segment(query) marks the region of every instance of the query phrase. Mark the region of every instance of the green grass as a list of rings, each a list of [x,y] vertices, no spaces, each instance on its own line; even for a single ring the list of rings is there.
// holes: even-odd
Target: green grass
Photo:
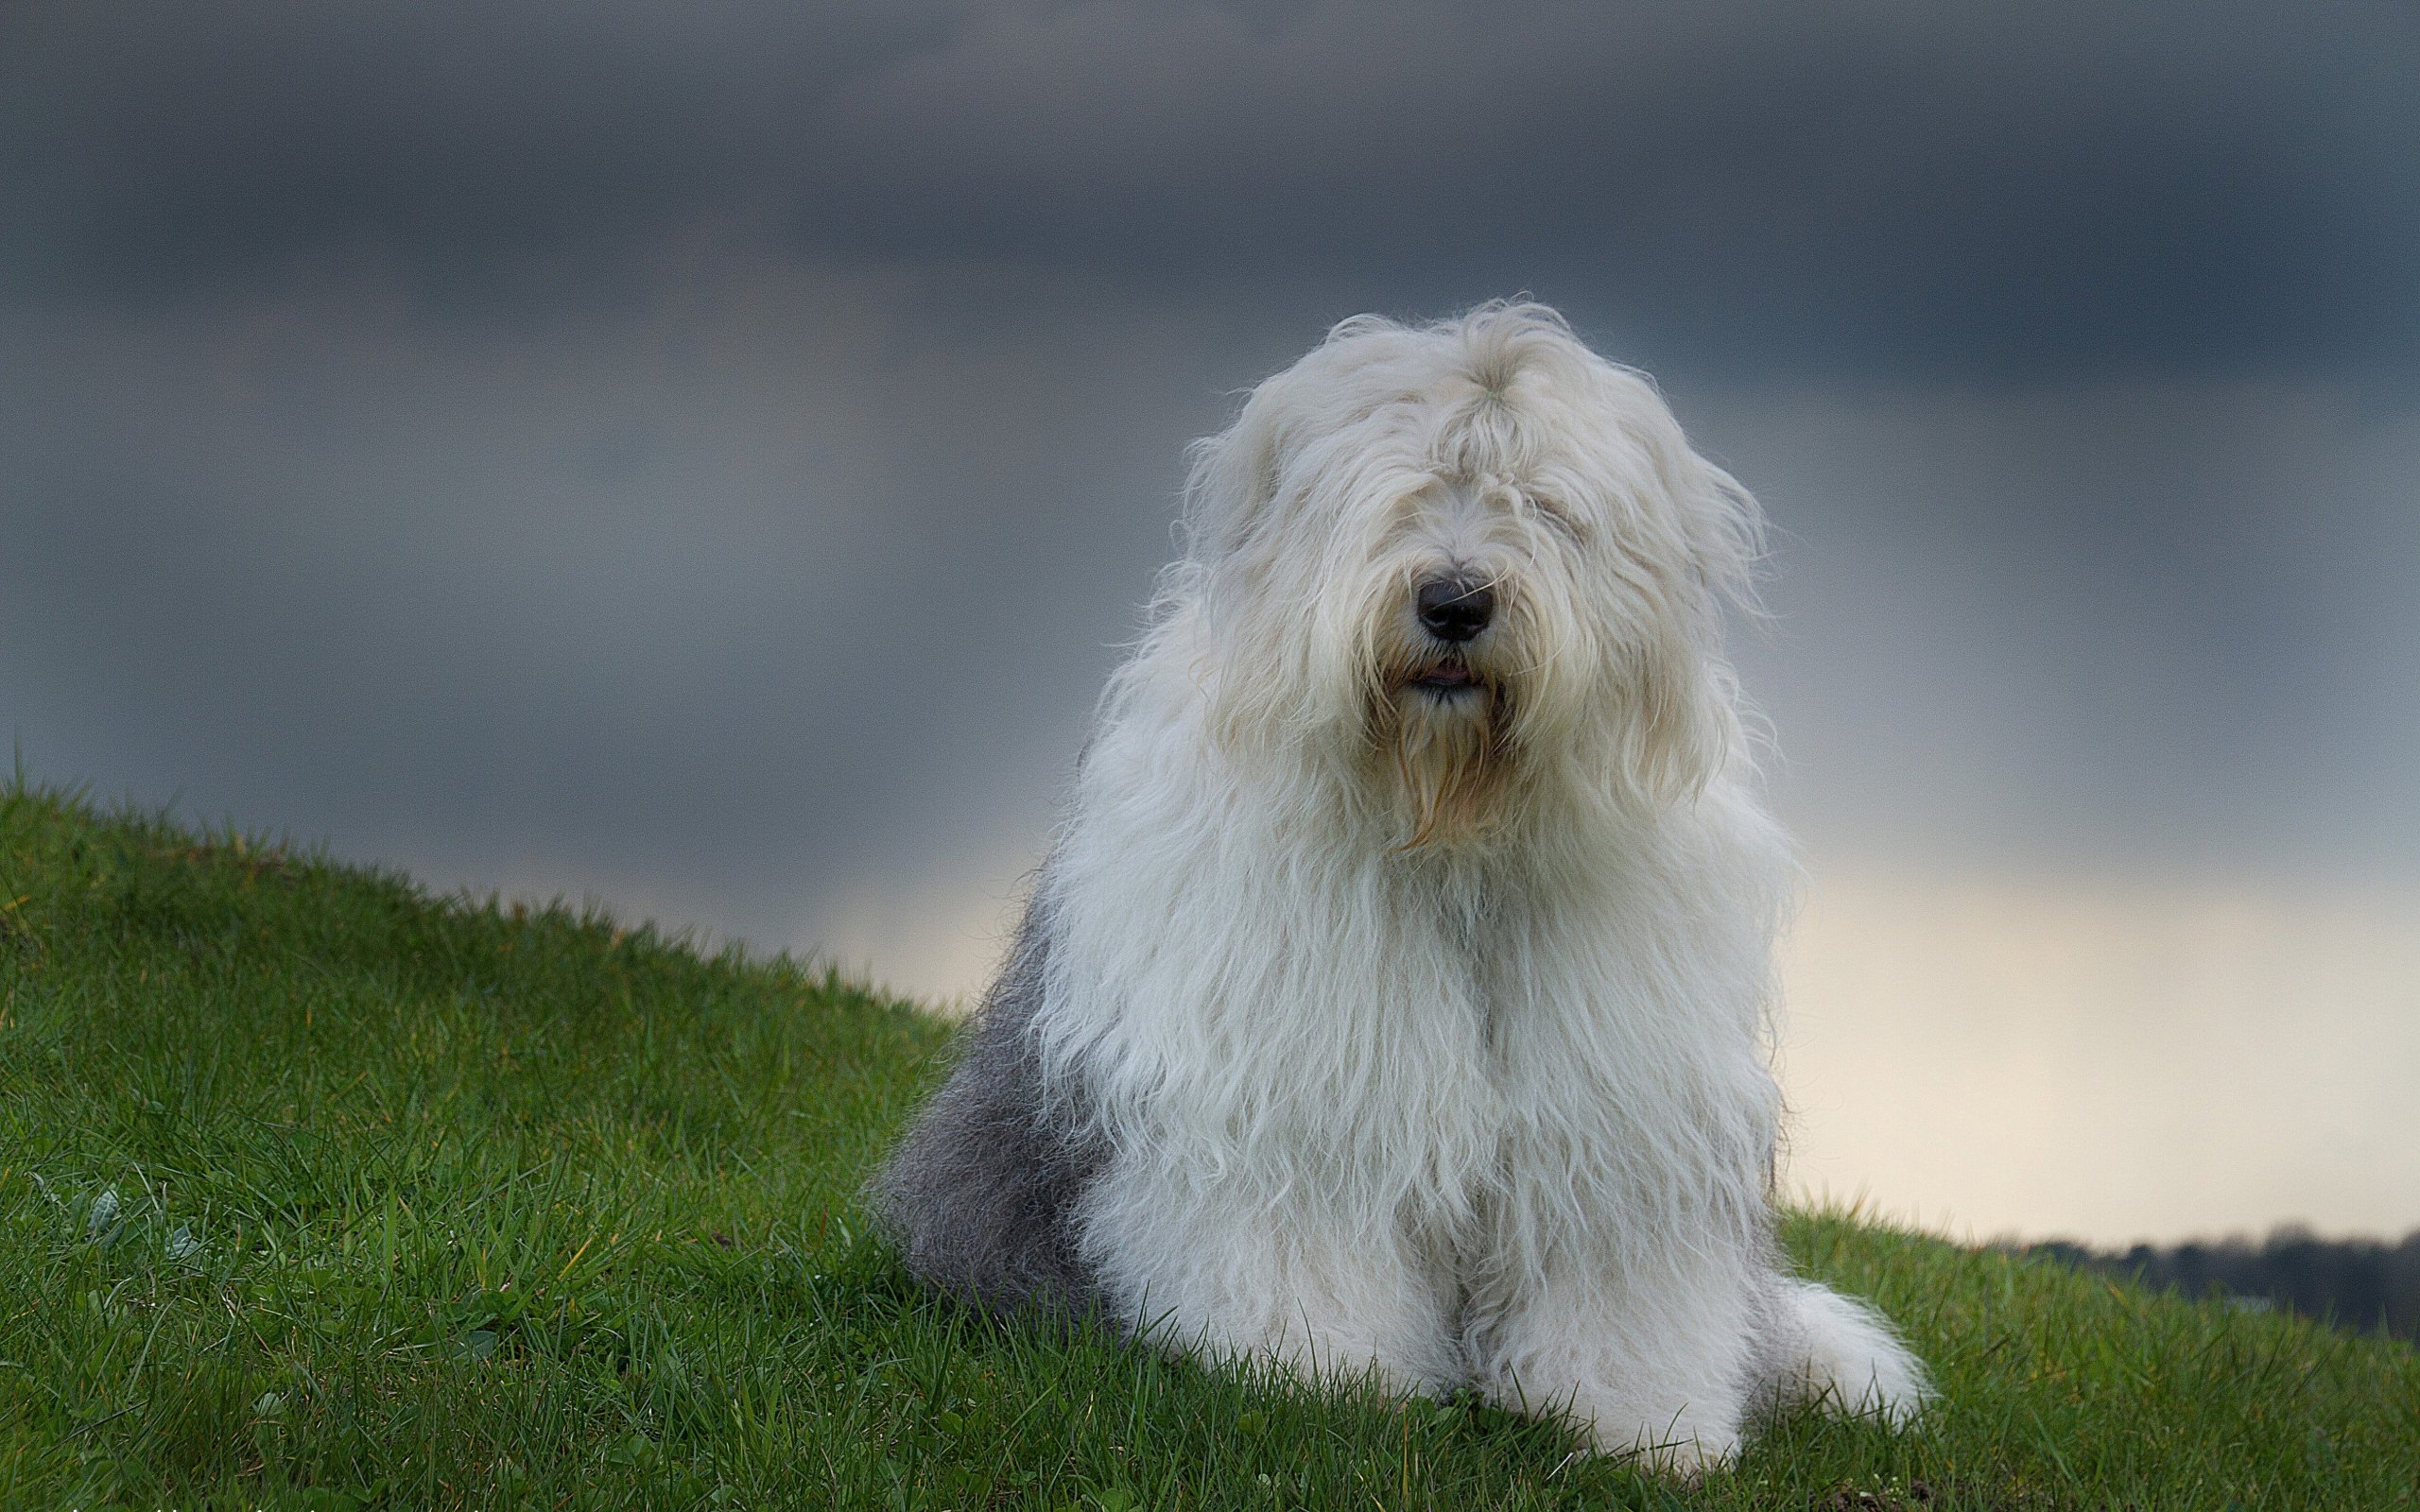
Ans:
[[[342,868],[259,838],[99,813],[19,782],[0,790],[0,1505],[11,1507],[685,1506],[1046,1507],[2413,1507],[2420,1457],[2420,1357],[2404,1346],[2167,1297],[1826,1214],[1792,1218],[1788,1242],[1807,1269],[1883,1303],[1938,1369],[1945,1398],[1922,1433],[1802,1418],[1779,1425],[1732,1471],[1685,1494],[1574,1450],[1565,1434],[1461,1401],[1407,1407],[1218,1375],[1092,1338],[1064,1343],[981,1320],[921,1294],[864,1230],[852,1195],[862,1172],[941,1065],[946,1027],[798,962],[715,954],[591,914],[433,900],[401,878]]]

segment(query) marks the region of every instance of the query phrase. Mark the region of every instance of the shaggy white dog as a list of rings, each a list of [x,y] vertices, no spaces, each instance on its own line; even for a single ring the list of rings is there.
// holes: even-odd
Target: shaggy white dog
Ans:
[[[1900,1418],[1925,1397],[1922,1368],[1868,1308],[1787,1274],[1772,1236],[1768,1195],[1779,1103],[1767,1055],[1771,946],[1792,870],[1784,839],[1758,802],[1720,638],[1723,600],[1744,596],[1761,541],[1753,499],[1692,450],[1647,379],[1593,355],[1547,308],[1497,303],[1424,329],[1359,317],[1253,392],[1231,430],[1196,445],[1184,556],[1165,574],[1150,632],[1113,680],[1077,781],[1074,810],[965,1055],[874,1184],[875,1207],[917,1274],[979,1304],[1086,1310],[1211,1359],[1272,1356],[1309,1376],[1369,1371],[1402,1391],[1443,1393],[1469,1383],[1504,1405],[1562,1415],[1611,1450],[1685,1472],[1728,1458],[1759,1411],[1813,1395]]]

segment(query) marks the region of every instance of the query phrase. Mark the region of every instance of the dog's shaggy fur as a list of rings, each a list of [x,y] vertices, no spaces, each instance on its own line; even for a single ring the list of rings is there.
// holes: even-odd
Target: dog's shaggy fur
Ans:
[[[1870,1309],[1786,1274],[1768,1211],[1779,1098],[1768,1068],[1770,951],[1792,870],[1784,840],[1757,800],[1719,630],[1725,599],[1744,600],[1761,541],[1756,506],[1728,475],[1693,453],[1648,380],[1593,355],[1549,309],[1497,303],[1424,329],[1359,317],[1253,392],[1231,430],[1196,446],[1184,557],[1166,573],[1150,632],[1110,685],[1067,823],[964,1057],[874,1183],[876,1210],[918,1275],[977,1304],[1091,1312],[1210,1359],[1272,1356],[1308,1374],[1374,1371],[1392,1388],[1439,1394],[1470,1383],[1502,1404],[1564,1415],[1597,1442],[1685,1472],[1729,1456],[1759,1411],[1813,1396],[1901,1418],[1926,1395],[1922,1368]]]

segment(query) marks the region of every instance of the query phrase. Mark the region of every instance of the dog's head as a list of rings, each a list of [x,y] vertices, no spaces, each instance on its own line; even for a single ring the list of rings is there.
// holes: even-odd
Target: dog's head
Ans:
[[[1722,600],[1745,597],[1761,540],[1755,504],[1726,473],[1694,454],[1648,379],[1591,353],[1554,312],[1532,304],[1494,304],[1423,329],[1364,316],[1340,324],[1319,349],[1256,387],[1230,430],[1197,444],[1188,496],[1189,554],[1180,569],[1207,631],[1204,659],[1221,738],[1238,746],[1339,755],[1395,788],[1408,847],[1484,836],[1555,780],[1625,805],[1684,802],[1726,761],[1738,731],[1719,637]]]

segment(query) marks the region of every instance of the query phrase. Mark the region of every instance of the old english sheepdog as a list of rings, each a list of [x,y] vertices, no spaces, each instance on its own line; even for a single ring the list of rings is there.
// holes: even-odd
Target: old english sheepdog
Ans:
[[[1771,1230],[1778,1095],[1768,1063],[1772,946],[1793,870],[1784,838],[1759,801],[1720,630],[1725,601],[1746,599],[1762,533],[1754,501],[1692,448],[1647,378],[1594,355],[1548,308],[1499,302],[1426,328],[1358,317],[1252,393],[1232,428],[1194,448],[1183,558],[1165,572],[1148,633],[1107,689],[1064,828],[960,1060],[873,1184],[874,1209],[916,1275],[979,1306],[1085,1312],[1211,1361],[1271,1358],[1311,1378],[1369,1375],[1403,1393],[1474,1388],[1499,1404],[1564,1417],[1599,1446],[1687,1474],[1729,1458],[1760,1412],[1810,1398],[1902,1419],[1927,1396],[1923,1368],[1870,1308],[1789,1273]]]

